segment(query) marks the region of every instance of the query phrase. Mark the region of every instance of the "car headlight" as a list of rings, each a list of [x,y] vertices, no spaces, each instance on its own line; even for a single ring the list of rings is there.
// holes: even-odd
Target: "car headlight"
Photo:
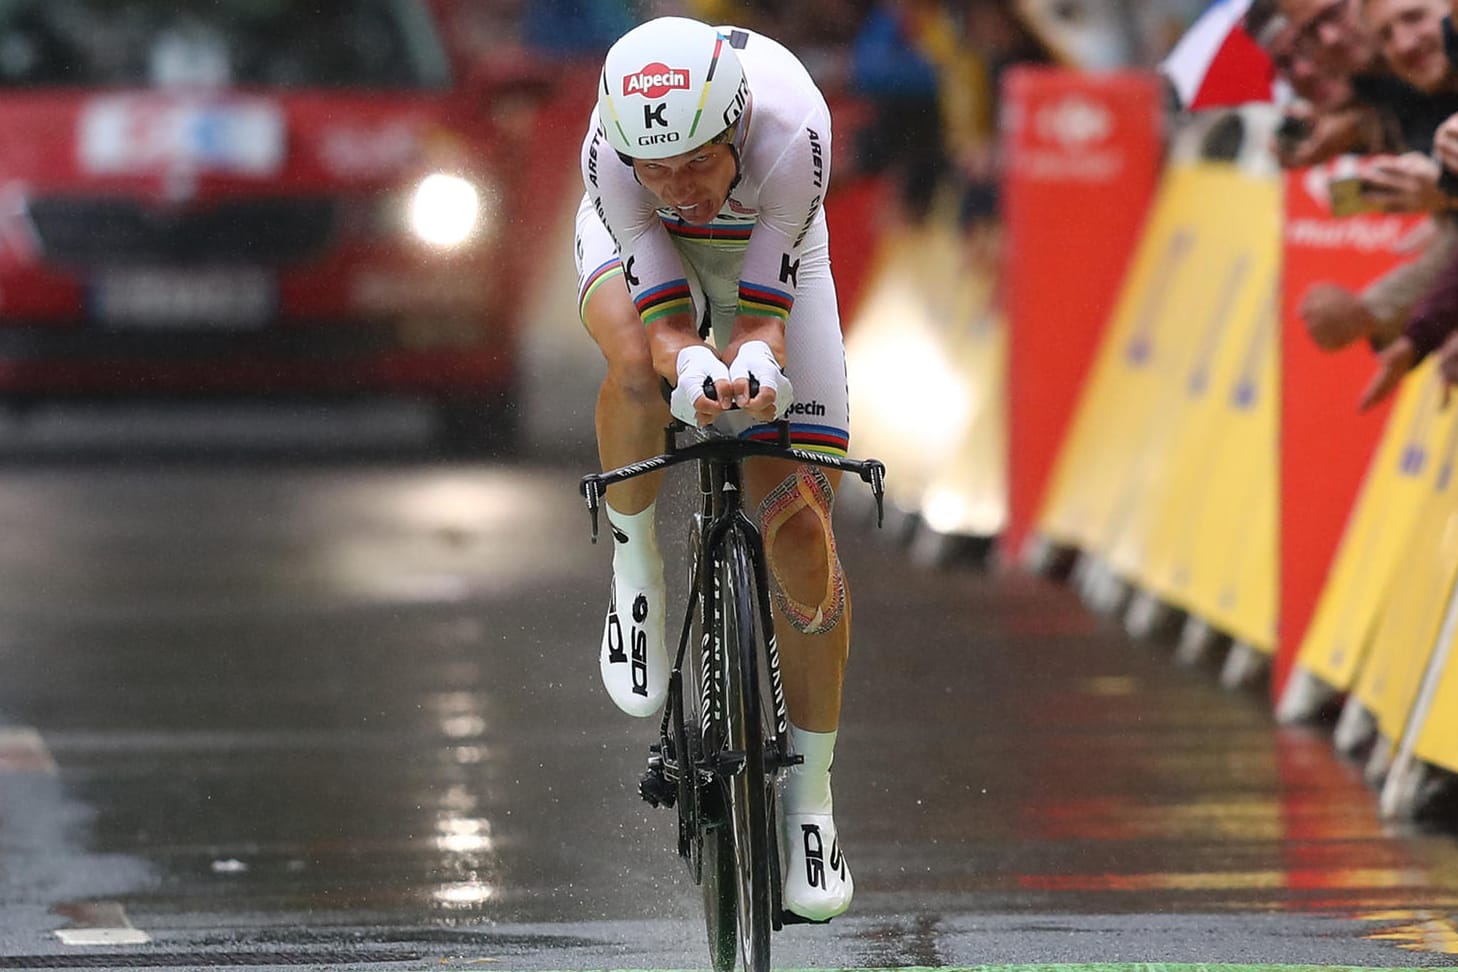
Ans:
[[[421,180],[411,194],[408,210],[408,223],[412,232],[425,243],[442,248],[458,247],[472,239],[482,222],[482,194],[472,182],[462,177],[443,173],[434,173]]]

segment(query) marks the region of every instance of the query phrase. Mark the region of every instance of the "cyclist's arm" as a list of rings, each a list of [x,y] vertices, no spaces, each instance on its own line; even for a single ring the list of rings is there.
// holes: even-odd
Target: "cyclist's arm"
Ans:
[[[692,313],[676,313],[662,316],[647,324],[646,328],[654,369],[671,383],[676,380],[678,355],[685,348],[696,346],[709,346],[699,337],[697,321]]]
[[[647,331],[655,371],[672,382],[676,377],[676,362],[679,351],[688,346],[708,346],[698,335],[691,293],[682,260],[662,224],[654,198],[635,178],[630,168],[622,162],[601,133],[594,113],[591,127],[582,149],[582,175],[589,199],[617,245],[625,283]]]
[[[784,331],[798,292],[805,241],[818,220],[823,220],[822,205],[830,174],[830,145],[828,117],[814,110],[788,139],[782,152],[769,168],[760,187],[760,213],[748,245],[739,288],[739,306],[724,359],[733,362],[741,346],[750,341],[765,341],[782,368],[786,365]],[[744,406],[754,413],[767,406],[766,398],[774,393],[767,390]],[[748,388],[735,388],[740,395]]]

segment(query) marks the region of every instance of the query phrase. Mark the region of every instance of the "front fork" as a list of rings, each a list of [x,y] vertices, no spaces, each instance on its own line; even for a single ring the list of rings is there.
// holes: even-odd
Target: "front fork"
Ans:
[[[648,771],[640,784],[640,795],[654,806],[674,807],[676,801],[691,798],[684,788],[689,785],[697,791],[713,781],[725,781],[744,770],[745,753],[725,748],[720,744],[719,728],[724,724],[718,701],[723,698],[723,679],[727,677],[724,646],[708,633],[724,630],[717,620],[723,609],[718,585],[720,573],[702,552],[703,524],[707,517],[715,534],[739,528],[757,541],[748,545],[755,581],[756,609],[763,633],[773,632],[768,575],[756,527],[741,514],[735,485],[721,492],[707,473],[700,474],[705,503],[692,535],[694,573],[690,585],[692,601],[688,611],[699,611],[700,645],[690,645],[691,628],[682,632],[674,666],[670,674],[664,716],[660,728],[660,742],[650,748]],[[769,635],[764,658],[774,714],[773,730],[764,741],[765,768],[773,774],[803,762],[803,756],[789,752],[787,707],[776,640]],[[683,665],[689,650],[700,650],[701,693],[698,701],[699,725],[696,730],[685,723]],[[701,741],[687,738],[693,731],[701,732]],[[723,498],[723,504],[712,503],[716,495]],[[747,686],[746,691],[759,691],[759,686]]]

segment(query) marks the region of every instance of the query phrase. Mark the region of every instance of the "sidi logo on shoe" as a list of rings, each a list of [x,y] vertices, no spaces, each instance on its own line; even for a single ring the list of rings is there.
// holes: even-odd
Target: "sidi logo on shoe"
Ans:
[[[624,649],[624,642],[621,623],[617,613],[614,609],[608,616],[608,632],[607,636],[608,644],[608,661],[613,664],[626,663],[629,657]]]
[[[801,824],[806,861],[806,869],[807,883],[812,887],[826,889],[825,865],[823,841],[818,825],[810,824]]]
[[[828,863],[829,867],[832,872],[837,873],[843,882],[847,879],[848,873],[843,855],[840,851],[838,844],[838,840],[833,840]]]
[[[640,593],[635,599],[632,609],[632,616],[635,623],[631,633],[632,641],[632,663],[633,693],[645,698],[648,694],[647,643],[647,635],[646,628],[642,627],[648,616],[648,598]]]

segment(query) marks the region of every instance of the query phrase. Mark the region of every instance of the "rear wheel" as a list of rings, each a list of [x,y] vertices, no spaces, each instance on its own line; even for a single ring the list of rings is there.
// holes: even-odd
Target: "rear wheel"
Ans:
[[[734,831],[720,796],[725,789],[717,782],[710,789],[715,796],[705,801],[705,805],[716,804],[705,817],[714,820],[704,834],[702,850],[702,885],[711,967],[715,972],[731,972],[735,967],[739,943],[737,913],[738,887]]]

